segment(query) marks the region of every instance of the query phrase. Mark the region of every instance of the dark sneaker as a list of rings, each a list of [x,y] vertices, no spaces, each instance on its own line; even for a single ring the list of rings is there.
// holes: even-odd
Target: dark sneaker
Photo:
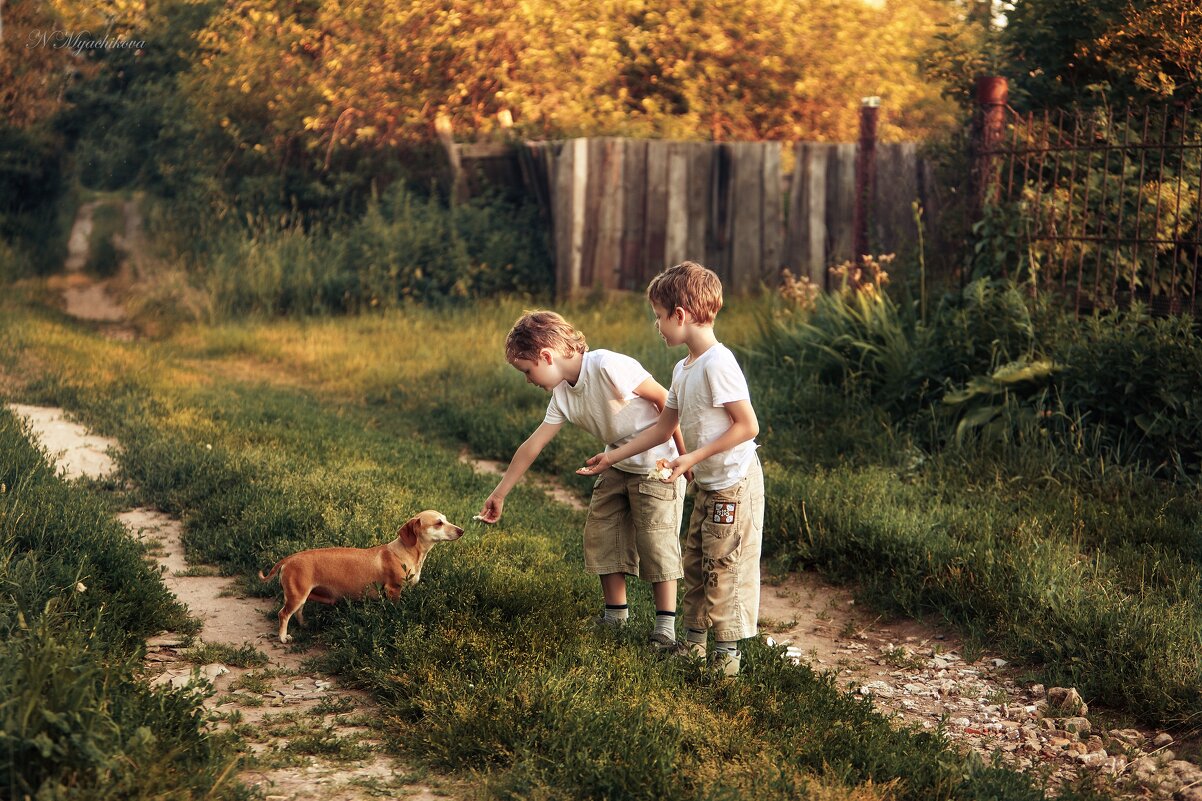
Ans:
[[[651,633],[648,639],[648,643],[653,650],[663,653],[674,654],[683,651],[684,644],[676,639],[661,632],[656,631]]]

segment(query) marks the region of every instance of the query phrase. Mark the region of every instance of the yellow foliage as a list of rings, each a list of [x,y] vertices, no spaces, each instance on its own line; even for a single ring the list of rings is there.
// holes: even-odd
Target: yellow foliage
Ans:
[[[347,138],[368,147],[432,139],[434,118],[446,114],[460,140],[500,137],[557,138],[580,135],[621,135],[686,139],[848,141],[855,138],[860,97],[879,94],[885,103],[879,132],[884,139],[917,139],[953,124],[953,108],[918,73],[917,58],[939,25],[956,24],[944,0],[896,0],[879,7],[852,0],[610,0],[584,4],[569,0],[415,0],[327,0],[295,5],[256,0],[229,0],[200,35],[203,58],[185,82],[186,91],[211,119],[233,118],[241,147],[262,144],[280,154],[289,142],[324,155]]]

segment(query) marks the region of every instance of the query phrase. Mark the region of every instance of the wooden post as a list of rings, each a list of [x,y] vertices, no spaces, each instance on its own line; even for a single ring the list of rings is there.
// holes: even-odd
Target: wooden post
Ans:
[[[444,114],[439,114],[435,120],[435,129],[441,143],[446,151],[450,168],[450,200],[452,204],[460,202],[466,196],[465,177],[461,163],[459,150],[453,139],[452,123],[450,117]]]
[[[869,209],[874,195],[876,135],[880,103],[880,97],[873,96],[862,98],[860,113],[860,133],[858,145],[855,179],[856,183],[853,217],[854,254],[853,259],[862,265],[869,251]]]
[[[996,151],[1002,143],[1006,107],[1008,102],[1008,82],[1006,78],[993,76],[978,77],[975,86],[975,97],[978,108],[975,116],[971,144],[972,168],[971,172],[972,190],[972,224],[982,218],[984,207],[996,199],[995,165],[997,160]]]

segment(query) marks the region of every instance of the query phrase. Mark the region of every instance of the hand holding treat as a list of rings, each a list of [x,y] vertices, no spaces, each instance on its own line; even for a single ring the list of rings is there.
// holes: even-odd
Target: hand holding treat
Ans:
[[[654,468],[648,474],[648,478],[665,481],[671,477],[673,471],[668,459],[658,459]]]

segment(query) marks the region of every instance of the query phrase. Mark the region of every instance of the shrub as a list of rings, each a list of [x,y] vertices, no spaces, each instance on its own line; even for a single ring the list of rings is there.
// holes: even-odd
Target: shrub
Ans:
[[[371,203],[363,215],[348,227],[306,229],[300,225],[280,228],[259,220],[250,231],[226,230],[199,269],[219,316],[341,313],[393,307],[411,300],[430,303],[509,292],[530,293],[544,292],[552,276],[543,227],[533,206],[516,206],[495,198],[480,199],[449,209],[435,197],[422,197],[399,184]]]
[[[1056,359],[1064,366],[1056,383],[1063,403],[1089,422],[1103,428],[1111,445],[1123,441],[1133,442],[1137,455],[1155,472],[1196,473],[1202,468],[1202,400],[1197,389],[1202,386],[1202,341],[1192,319],[1185,317],[1150,319],[1137,310],[1132,313],[1086,319],[1079,328],[1076,336],[1056,350]]]

